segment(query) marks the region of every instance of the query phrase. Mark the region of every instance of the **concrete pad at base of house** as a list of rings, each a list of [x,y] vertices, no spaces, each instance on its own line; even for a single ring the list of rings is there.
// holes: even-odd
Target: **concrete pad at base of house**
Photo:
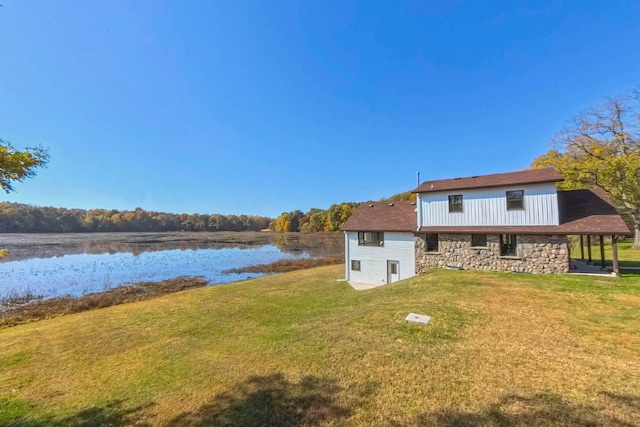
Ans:
[[[569,271],[569,274],[580,275],[592,275],[606,277],[615,277],[610,270],[606,267],[603,269],[599,264],[589,264],[588,262],[577,259],[571,259],[571,263],[572,267]]]
[[[349,284],[356,290],[365,290],[375,288],[381,286],[385,285],[384,284],[380,285],[376,285],[361,283],[352,281],[348,281]]]

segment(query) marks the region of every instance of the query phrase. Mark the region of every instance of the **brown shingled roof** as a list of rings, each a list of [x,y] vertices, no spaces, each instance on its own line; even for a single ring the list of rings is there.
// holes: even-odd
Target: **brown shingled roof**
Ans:
[[[445,191],[465,189],[492,187],[526,184],[531,184],[563,181],[565,179],[553,168],[527,170],[515,172],[486,175],[431,181],[425,182],[411,192],[416,193]]]
[[[629,228],[602,191],[594,190],[571,190],[558,192],[558,199],[560,215],[560,225],[524,226],[427,226],[421,227],[420,231],[426,233],[505,234],[548,234],[571,235],[631,235]]]
[[[415,231],[417,227],[417,215],[415,211],[416,207],[415,202],[398,201],[394,202],[373,202],[361,203],[345,223],[342,228],[342,231]]]

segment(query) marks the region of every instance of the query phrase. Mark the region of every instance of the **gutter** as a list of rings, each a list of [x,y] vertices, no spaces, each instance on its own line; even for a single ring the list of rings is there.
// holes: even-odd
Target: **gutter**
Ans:
[[[416,193],[416,203],[417,209],[416,207],[417,217],[417,227],[416,231],[420,231],[422,225],[421,221],[422,217],[422,208],[421,202],[420,193]]]

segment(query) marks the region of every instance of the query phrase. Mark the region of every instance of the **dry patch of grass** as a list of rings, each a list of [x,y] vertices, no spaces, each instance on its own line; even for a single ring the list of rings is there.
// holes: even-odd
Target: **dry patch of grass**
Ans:
[[[640,295],[639,278],[601,279],[587,277],[535,276],[443,270],[359,293],[345,283],[335,281],[342,276],[342,266],[329,266],[181,293],[0,330],[0,425],[157,425],[161,426],[302,425],[422,426],[426,425],[481,426],[580,425],[628,426],[640,424],[640,353],[634,340],[639,319],[630,310]],[[433,316],[430,325],[408,323],[403,320],[409,311]]]

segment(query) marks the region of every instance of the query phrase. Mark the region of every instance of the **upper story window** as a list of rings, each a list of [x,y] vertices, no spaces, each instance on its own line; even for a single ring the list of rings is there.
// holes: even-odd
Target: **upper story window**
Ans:
[[[524,190],[518,190],[516,191],[506,191],[507,210],[524,210]]]
[[[463,212],[463,204],[462,206],[463,196],[461,195],[450,195],[448,196],[449,206],[449,212]]]
[[[384,246],[384,232],[358,232],[358,246]]]

